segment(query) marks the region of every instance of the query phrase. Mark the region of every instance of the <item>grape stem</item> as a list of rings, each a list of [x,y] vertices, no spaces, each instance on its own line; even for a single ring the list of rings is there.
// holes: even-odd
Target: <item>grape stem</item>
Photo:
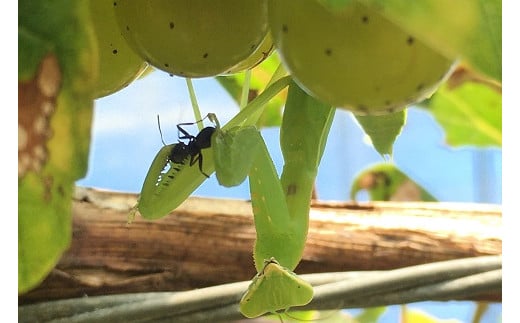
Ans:
[[[186,81],[189,93],[193,111],[194,113],[195,120],[202,120],[202,119],[199,107],[197,101],[191,78],[186,78]],[[203,128],[203,124],[199,122],[197,124],[200,132]]]
[[[250,85],[251,75],[252,74],[250,68],[245,71],[244,77],[245,76],[242,89],[240,104],[240,110],[242,110],[248,103]]]

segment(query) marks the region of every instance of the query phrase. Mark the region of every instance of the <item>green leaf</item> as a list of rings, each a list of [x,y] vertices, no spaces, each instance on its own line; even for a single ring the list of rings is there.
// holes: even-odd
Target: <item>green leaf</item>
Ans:
[[[401,111],[378,116],[363,116],[355,115],[357,120],[367,135],[370,137],[372,144],[378,153],[382,155],[392,155],[393,145],[397,137],[401,132],[403,127],[406,122],[406,110]]]
[[[356,0],[370,5],[405,30],[447,57],[455,59],[461,59],[475,69],[495,80],[501,81],[502,73],[502,0],[425,0],[411,2],[407,0]]]
[[[88,2],[73,2],[64,0],[37,2],[25,0],[19,3],[18,55],[19,61],[18,85],[19,89],[18,116],[19,129],[18,234],[18,291],[23,293],[38,285],[55,265],[64,250],[68,248],[71,236],[71,205],[74,182],[85,175],[88,161],[93,101],[92,91],[97,75],[97,50],[93,31],[90,21]]]
[[[261,136],[256,127],[252,126],[246,127],[236,127],[227,131],[217,130],[212,137],[212,145],[216,174],[219,184],[228,187],[239,185],[245,180],[249,173],[253,162],[260,147],[262,140]]]
[[[453,146],[461,146],[465,145],[480,146],[496,146],[500,147],[502,144],[502,95],[495,89],[488,86],[489,85],[473,82],[465,82],[460,85],[454,87],[450,87],[450,83],[443,85],[432,97],[426,104],[428,109],[445,130],[447,143]]]
[[[369,167],[361,171],[355,178],[352,184],[350,196],[351,200],[355,200],[357,193],[363,190],[367,190],[372,201],[437,201],[430,193],[400,170],[394,164],[388,163],[380,163]]]
[[[72,183],[66,176],[48,176],[48,182],[42,182],[42,178],[37,173],[29,173],[19,182],[18,193],[18,292],[23,293],[28,291],[40,283],[60,259],[62,252],[68,248],[70,241],[72,222],[71,214],[72,198]]]
[[[273,313],[280,310],[284,310],[296,306],[300,306],[308,304],[312,300],[313,294],[313,290],[312,285],[302,279],[288,269],[283,267],[273,258],[265,261],[264,267],[254,278],[247,291],[243,296],[240,302],[240,310],[242,314],[249,318],[254,318],[266,313]]]

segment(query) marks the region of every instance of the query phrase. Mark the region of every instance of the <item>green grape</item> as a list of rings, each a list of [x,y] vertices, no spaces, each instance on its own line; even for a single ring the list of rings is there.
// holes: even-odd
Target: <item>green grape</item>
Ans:
[[[113,4],[118,22],[124,37],[132,48],[151,65],[172,75],[195,78],[215,76],[228,71],[254,53],[265,38],[268,30],[267,21],[267,0],[232,0],[220,1],[198,0],[156,0],[152,1],[142,0],[115,0]]]
[[[113,1],[103,0],[90,0],[91,19],[95,32],[98,46],[99,60],[99,64],[98,81],[94,90],[94,97],[98,98],[106,96],[116,92],[125,87],[141,75],[142,72],[147,68],[148,64],[130,48],[122,36],[113,11]]]
[[[274,46],[273,44],[271,35],[268,33],[258,48],[246,59],[239,63],[229,70],[226,74],[232,74],[241,72],[246,70],[251,69],[258,65],[271,55],[274,50]]]
[[[351,1],[344,9],[332,11],[316,0],[284,1],[268,0],[268,14],[272,37],[283,63],[299,85],[310,94],[331,105],[349,110],[361,115],[372,114],[377,115],[404,109],[408,105],[418,102],[430,96],[447,76],[452,69],[453,61],[441,55],[370,8],[356,1]]]

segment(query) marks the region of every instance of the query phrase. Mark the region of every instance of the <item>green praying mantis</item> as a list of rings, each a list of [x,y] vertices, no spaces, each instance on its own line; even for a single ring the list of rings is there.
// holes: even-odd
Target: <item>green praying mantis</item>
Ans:
[[[263,268],[253,279],[248,289],[240,301],[240,310],[246,317],[253,318],[268,312],[275,313],[279,310],[283,310],[293,306],[306,305],[312,300],[313,294],[313,290],[312,286],[288,269],[283,267],[273,258],[265,260]]]
[[[240,311],[247,317],[254,317],[276,311],[306,304],[311,301],[313,292],[312,287],[292,272],[301,260],[307,236],[311,195],[313,186],[335,110],[308,95],[295,84],[288,75],[273,83],[222,128],[214,114],[208,114],[207,118],[215,127],[207,127],[194,137],[178,126],[180,142],[163,146],[154,159],[146,177],[135,209],[146,219],[156,219],[166,215],[181,203],[214,171],[220,184],[227,187],[241,184],[248,176],[256,232],[257,236],[253,253],[254,263],[258,273],[254,278],[240,303]],[[280,178],[277,173],[269,153],[261,135],[254,125],[263,107],[267,101],[288,85],[289,89],[280,132],[280,141],[285,163]]]

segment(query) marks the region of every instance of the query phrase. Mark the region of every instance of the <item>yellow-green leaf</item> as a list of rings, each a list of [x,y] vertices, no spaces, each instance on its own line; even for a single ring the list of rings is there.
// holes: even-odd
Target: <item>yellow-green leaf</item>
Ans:
[[[272,77],[280,64],[279,58],[276,51],[260,64],[251,70],[251,76],[249,92],[249,101],[255,98],[259,93],[263,92],[270,82]],[[281,110],[287,98],[287,90],[284,90],[279,93],[267,103],[256,125],[259,128],[273,126],[278,126],[281,124],[282,116]],[[240,103],[242,88],[244,84],[245,76],[244,72],[235,74],[215,77],[220,84],[233,98],[238,103]]]
[[[19,57],[19,92],[18,111],[19,141],[18,162],[19,166],[18,183],[19,208],[18,245],[18,289],[20,293],[30,290],[42,281],[69,245],[71,234],[71,199],[74,182],[85,175],[87,169],[93,101],[91,92],[97,76],[97,50],[88,9],[88,2],[65,1],[34,1],[24,0],[19,2]]]
[[[474,146],[496,146],[501,147],[502,141],[502,94],[495,88],[489,87],[488,85],[476,82],[465,82],[453,88],[449,82],[440,88],[426,105],[443,128],[446,134],[446,142],[453,146],[471,145]]]

